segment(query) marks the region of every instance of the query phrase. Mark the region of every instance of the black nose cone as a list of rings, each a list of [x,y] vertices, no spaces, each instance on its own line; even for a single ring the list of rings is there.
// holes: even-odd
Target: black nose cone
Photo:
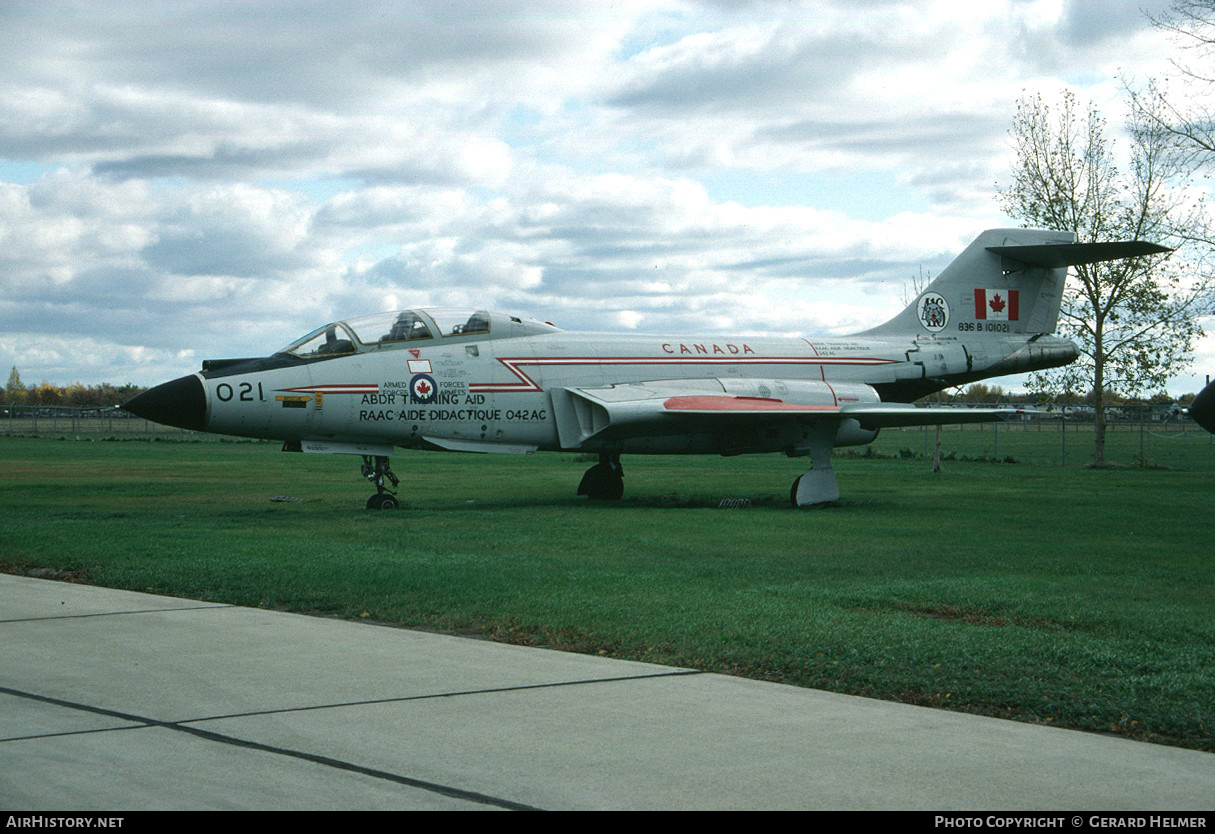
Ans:
[[[202,383],[196,375],[190,375],[156,386],[138,395],[122,405],[122,409],[157,423],[192,430],[205,430],[206,420],[206,397]]]
[[[1190,405],[1188,411],[1191,418],[1195,420],[1198,424],[1209,432],[1215,434],[1215,381],[1204,388]]]

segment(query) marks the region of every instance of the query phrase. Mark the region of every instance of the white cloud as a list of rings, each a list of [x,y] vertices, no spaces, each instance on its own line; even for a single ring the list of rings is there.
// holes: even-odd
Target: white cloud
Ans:
[[[938,270],[983,227],[1001,224],[991,185],[1007,170],[1007,130],[1018,95],[1070,86],[1107,108],[1120,102],[1118,71],[1158,72],[1169,52],[1131,1],[1100,6],[1066,2],[800,3],[470,3],[451,4],[203,3],[4,4],[0,18],[0,160],[49,166],[32,184],[0,184],[0,361],[14,361],[27,378],[154,381],[191,370],[197,357],[265,353],[327,320],[397,307],[448,304],[504,307],[569,327],[648,331],[845,332],[871,325],[898,311],[903,286],[919,268]],[[68,344],[87,346],[73,373]]]

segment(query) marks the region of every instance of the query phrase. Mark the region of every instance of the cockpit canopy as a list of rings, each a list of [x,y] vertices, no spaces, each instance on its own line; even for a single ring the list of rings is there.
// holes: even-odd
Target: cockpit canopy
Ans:
[[[560,332],[559,328],[547,323],[489,311],[452,308],[430,308],[376,314],[327,324],[278,351],[304,359],[317,359],[422,345],[509,338]]]

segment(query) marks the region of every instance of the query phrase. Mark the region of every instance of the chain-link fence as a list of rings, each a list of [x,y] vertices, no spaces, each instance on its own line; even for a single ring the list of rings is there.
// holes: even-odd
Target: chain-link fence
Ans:
[[[206,436],[199,433],[161,425],[121,410],[117,406],[101,407],[82,407],[11,405],[0,405],[0,432],[7,436],[50,437],[136,437],[143,436],[164,438]]]
[[[1073,407],[1063,410],[1028,409],[1022,417],[1006,422],[944,425],[940,429],[942,460],[980,460],[1062,466],[1087,466],[1093,464],[1095,443],[1095,415],[1091,408]],[[1107,409],[1105,463],[1117,466],[1215,470],[1215,437],[1201,428],[1178,408],[1169,406],[1120,406]],[[869,454],[931,459],[935,453],[937,429],[931,426],[902,429],[884,429]],[[1005,404],[974,407],[1011,407]]]

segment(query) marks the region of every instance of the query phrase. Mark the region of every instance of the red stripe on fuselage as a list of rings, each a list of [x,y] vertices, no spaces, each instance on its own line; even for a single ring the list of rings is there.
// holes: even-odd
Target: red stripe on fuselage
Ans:
[[[286,392],[296,393],[353,394],[379,393],[379,384],[340,384],[316,385],[291,388],[277,389]]]

